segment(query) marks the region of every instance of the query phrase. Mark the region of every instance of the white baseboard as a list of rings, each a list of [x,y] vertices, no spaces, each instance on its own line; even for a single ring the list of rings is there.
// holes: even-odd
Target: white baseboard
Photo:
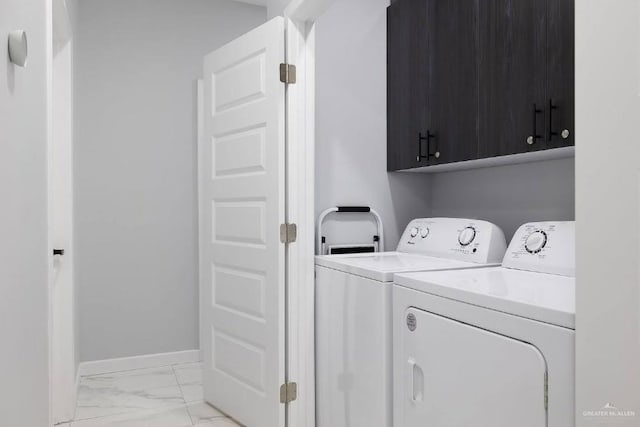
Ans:
[[[75,386],[73,392],[73,403],[71,417],[69,421],[70,422],[72,421],[71,420],[75,419],[75,414],[77,406],[77,397],[80,384],[81,377],[80,372],[80,365],[79,363],[77,370],[76,368],[76,373]]]
[[[157,367],[175,364],[199,362],[201,359],[200,354],[200,350],[187,350],[183,351],[144,355],[129,357],[110,359],[84,362],[80,363],[78,372],[80,376],[86,376],[104,374],[122,371]]]

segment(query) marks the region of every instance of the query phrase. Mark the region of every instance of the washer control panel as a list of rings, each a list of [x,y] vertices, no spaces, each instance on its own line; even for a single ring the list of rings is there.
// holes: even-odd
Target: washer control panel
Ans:
[[[527,251],[532,254],[536,254],[541,252],[546,245],[547,241],[547,233],[543,230],[536,230],[528,235],[525,241],[524,246]]]
[[[446,218],[424,218],[411,221],[402,236],[397,251],[402,252],[415,253],[444,258],[480,263],[500,263],[506,249],[506,242],[503,232],[495,225],[486,221],[468,219]]]
[[[476,229],[472,226],[468,226],[463,229],[463,230],[459,232],[458,237],[458,241],[461,246],[467,246],[471,244],[475,239],[476,235]]]
[[[567,222],[540,222],[524,224],[519,228],[512,239],[503,261],[503,267],[575,277],[575,222],[569,221]]]

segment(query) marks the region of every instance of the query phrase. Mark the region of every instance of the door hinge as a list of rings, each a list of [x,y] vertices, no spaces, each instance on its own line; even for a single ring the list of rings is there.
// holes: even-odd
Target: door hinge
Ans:
[[[297,239],[297,227],[296,223],[292,224],[284,223],[286,224],[281,224],[280,229],[280,237],[281,243],[294,243]]]
[[[548,410],[548,402],[549,398],[548,391],[548,371],[546,371],[544,375],[544,404],[545,410]]]
[[[280,401],[283,405],[293,401],[297,400],[297,383],[293,382],[287,382],[282,384],[280,388]]]
[[[281,63],[280,66],[280,82],[287,84],[296,84],[296,66],[291,64]]]

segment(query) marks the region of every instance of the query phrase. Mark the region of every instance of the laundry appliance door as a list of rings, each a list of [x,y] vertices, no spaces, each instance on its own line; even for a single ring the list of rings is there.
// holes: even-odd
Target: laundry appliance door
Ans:
[[[394,393],[399,393],[401,403],[399,419],[403,419],[405,427],[420,427],[427,426],[450,427],[470,426],[477,427],[545,427],[547,418],[546,387],[547,369],[545,359],[538,349],[529,344],[485,330],[414,308],[408,308],[402,317],[393,320],[406,323],[402,329],[400,359],[396,367],[404,366],[397,374],[403,377]]]
[[[392,387],[391,283],[386,283],[320,266],[316,266],[316,414],[316,427],[392,427]]]

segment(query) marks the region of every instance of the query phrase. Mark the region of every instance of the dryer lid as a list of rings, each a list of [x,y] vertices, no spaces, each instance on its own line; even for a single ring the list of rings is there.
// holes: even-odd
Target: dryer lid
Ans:
[[[570,277],[495,267],[489,268],[457,271],[423,272],[401,274],[395,275],[395,283],[401,286],[469,304],[571,329],[575,329],[575,279]]]

